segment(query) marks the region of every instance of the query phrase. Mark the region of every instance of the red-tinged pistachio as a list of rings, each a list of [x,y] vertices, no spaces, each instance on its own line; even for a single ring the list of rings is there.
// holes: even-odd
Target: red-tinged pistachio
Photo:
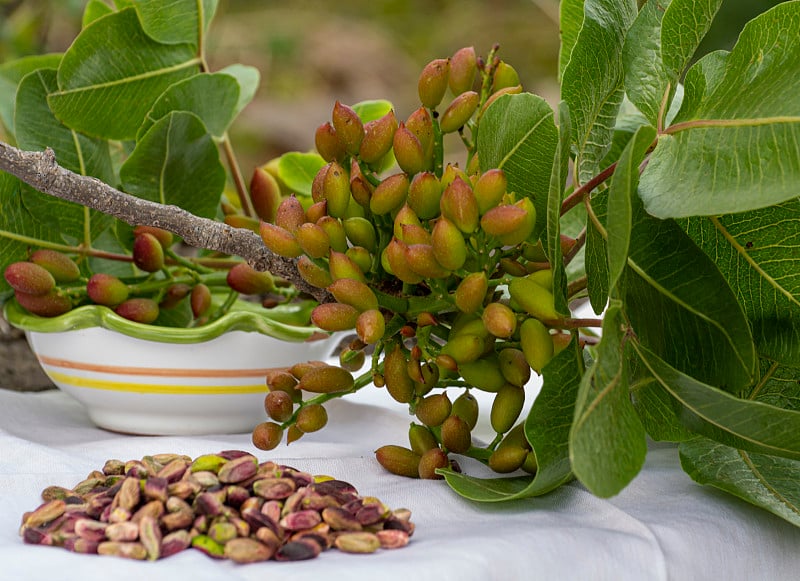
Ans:
[[[470,46],[462,48],[455,52],[450,61],[450,72],[448,80],[449,87],[453,95],[459,95],[467,91],[472,90],[477,72],[477,57],[474,48]]]
[[[551,335],[552,343],[553,341],[554,349],[553,354],[556,355],[562,351],[568,346],[572,339],[572,334],[568,333],[560,332]]]
[[[164,503],[158,500],[152,500],[142,505],[131,515],[130,520],[137,523],[141,521],[141,519],[147,516],[152,516],[159,519],[165,512]]]
[[[250,199],[257,216],[262,220],[270,223],[274,221],[278,207],[281,201],[281,194],[280,187],[277,180],[271,174],[261,167],[256,167],[250,182]]]
[[[319,169],[312,181],[311,190],[312,200],[315,202],[319,202],[324,200],[323,189],[323,185],[327,172],[331,166],[328,163]]]
[[[343,225],[345,233],[348,239],[353,245],[360,246],[371,252],[375,252],[377,245],[377,236],[374,225],[368,220],[362,217],[351,217],[343,221]]]
[[[415,383],[415,394],[419,396],[424,396],[437,384],[440,376],[440,371],[438,365],[431,362],[426,362],[420,366],[421,382]],[[446,358],[449,356],[442,356]]]
[[[418,94],[421,102],[426,108],[434,109],[440,104],[448,85],[449,67],[450,69],[449,59],[435,59],[426,65],[421,72],[418,82]]]
[[[291,478],[280,477],[274,478],[260,478],[253,482],[253,493],[259,497],[271,501],[282,500],[288,498],[296,491],[297,487],[295,483]],[[277,514],[280,515],[280,506],[275,504],[265,503],[260,513],[277,522],[274,514],[270,518],[270,511],[272,507],[278,506]],[[245,517],[245,510],[241,512]]]
[[[526,360],[524,353],[520,349],[512,348],[504,348],[498,355],[498,359],[502,375],[509,383],[519,386],[523,386],[529,381],[531,374],[531,369]]]
[[[152,500],[159,500],[163,502],[166,502],[168,495],[167,491],[168,483],[165,477],[152,476],[145,480],[142,490],[145,498]]]
[[[345,254],[362,272],[368,272],[371,270],[373,263],[373,255],[365,248],[361,246],[353,246],[348,248]]]
[[[294,531],[310,529],[322,522],[322,519],[318,511],[314,510],[299,510],[285,515],[278,524],[287,530]]]
[[[359,531],[363,528],[352,513],[338,506],[331,506],[323,509],[321,513],[322,520],[329,525],[331,530],[336,531]]]
[[[483,271],[469,274],[461,281],[456,289],[454,298],[457,308],[464,313],[474,313],[481,307],[488,291],[488,279]]]
[[[465,390],[459,397],[454,400],[451,412],[451,414],[460,417],[466,424],[470,430],[474,429],[477,424],[479,413],[479,405],[477,399],[471,394],[469,390]]]
[[[304,434],[297,426],[293,424],[287,430],[286,444],[288,445],[292,443],[301,439]]]
[[[224,223],[234,228],[238,228],[247,229],[257,233],[259,232],[260,220],[239,214],[232,214],[224,216]]]
[[[156,560],[160,558],[161,554],[162,533],[157,519],[151,516],[145,516],[139,522],[139,541],[145,548],[148,560]]]
[[[486,101],[481,108],[481,112],[485,112],[496,100],[505,95],[514,94],[518,94],[522,92],[522,85],[515,85],[517,86],[507,87],[503,88],[493,93]]]
[[[188,548],[191,544],[191,534],[186,530],[176,530],[164,536],[161,543],[161,558],[166,558]]]
[[[374,164],[378,162],[391,150],[394,134],[398,127],[398,123],[393,109],[389,112],[380,118],[366,123],[364,127],[365,133],[359,149],[359,156],[361,160],[368,164]]]
[[[339,303],[325,303],[315,307],[311,314],[311,320],[313,324],[322,329],[332,332],[350,330],[354,328],[360,312],[352,306]]]
[[[426,154],[424,147],[416,135],[401,122],[398,128],[394,135],[393,142],[393,149],[396,161],[401,169],[408,174],[411,175],[427,170],[429,165],[429,158]]]
[[[526,214],[525,210],[514,205],[501,205],[490,209],[485,213],[481,219],[481,227],[488,235],[499,237],[514,232],[523,226],[526,218]]]
[[[327,209],[328,215],[337,218],[343,218],[347,211],[351,196],[350,191],[350,180],[349,176],[343,167],[336,162],[330,162],[328,171],[325,174],[322,186],[322,194],[327,203]]]
[[[295,424],[303,433],[311,433],[321,429],[328,423],[328,415],[326,410],[321,404],[309,404],[303,406],[298,412]]]
[[[426,244],[413,244],[406,247],[406,260],[413,271],[427,279],[432,279],[445,278],[451,273],[439,264],[435,257],[433,246]]]
[[[485,343],[484,338],[473,334],[463,334],[451,338],[442,348],[441,353],[445,355],[449,355],[460,365],[474,361],[478,359],[484,351]]]
[[[149,272],[156,272],[162,268],[164,264],[164,250],[157,238],[149,233],[145,232],[138,235],[134,238],[133,249],[133,260],[135,265],[142,270]]]
[[[329,256],[329,268],[331,277],[334,282],[340,279],[350,279],[365,283],[365,279],[364,274],[360,267],[355,263],[345,254],[336,251],[332,249]]]
[[[332,120],[333,126],[339,139],[348,153],[353,154],[358,153],[360,146],[365,134],[363,123],[353,108],[336,101],[332,115]]]
[[[15,291],[29,295],[36,296],[44,296],[51,292],[56,286],[56,281],[53,275],[41,265],[30,262],[15,262],[6,267],[4,274],[5,280]]]
[[[294,234],[299,226],[306,221],[305,211],[297,197],[293,195],[286,198],[281,202],[276,211],[275,221],[275,225],[286,230],[291,233]]]
[[[385,332],[385,320],[383,315],[378,309],[371,309],[363,312],[358,316],[355,326],[357,334],[360,340],[368,344],[374,344],[382,338]]]
[[[137,560],[145,560],[147,557],[147,550],[140,542],[126,542],[106,541],[100,543],[97,547],[97,554],[102,555],[107,555]]]
[[[323,199],[323,200],[313,203],[307,208],[306,213],[306,217],[309,223],[315,223],[324,216],[327,216],[327,201]]]
[[[294,258],[301,255],[303,251],[293,234],[285,229],[270,223],[262,221],[260,225],[260,235],[265,245],[269,250],[278,255],[287,258]]]
[[[363,282],[352,279],[338,279],[328,287],[328,290],[338,302],[352,306],[356,308],[360,311],[364,311],[378,308],[378,301],[373,291]]]
[[[390,273],[403,282],[410,284],[419,284],[424,278],[413,270],[408,263],[406,252],[408,246],[397,238],[393,238],[384,250],[384,257],[389,267]]]
[[[320,288],[325,288],[331,284],[332,279],[328,270],[319,266],[306,256],[301,256],[296,263],[296,267],[303,280],[315,287]]]
[[[324,216],[315,223],[325,231],[328,236],[330,243],[331,250],[341,253],[346,252],[348,245],[345,230],[340,220],[330,216]]]
[[[463,379],[469,385],[486,392],[496,393],[507,384],[501,372],[497,358],[493,353],[472,361],[459,363],[459,371]]]
[[[440,393],[432,395],[426,396],[419,401],[416,408],[416,417],[425,425],[431,427],[440,426],[450,414],[452,409],[452,405],[446,393]]]
[[[452,164],[448,163],[440,179],[441,184],[443,189],[447,188],[458,176],[467,183],[472,183],[467,173],[460,169],[457,164]]]
[[[274,556],[277,561],[296,561],[312,559],[318,556],[321,551],[320,544],[310,539],[298,539],[289,541],[278,548]]]
[[[226,484],[238,483],[247,480],[256,474],[258,467],[258,460],[253,456],[248,454],[234,459],[222,465],[217,475],[221,483]]]
[[[521,468],[527,457],[529,452],[523,448],[518,446],[507,446],[493,451],[488,460],[488,464],[491,469],[498,473],[508,473],[513,472]]]
[[[298,243],[306,255],[312,258],[323,258],[327,255],[330,249],[330,241],[326,232],[319,226],[310,222],[308,222],[301,225],[295,233],[295,237]]]
[[[520,342],[522,350],[530,367],[538,373],[540,373],[544,366],[552,359],[554,352],[554,347],[552,338],[547,329],[540,321],[534,318],[529,318],[522,322],[520,329]]]
[[[114,522],[107,524],[104,533],[106,538],[111,541],[136,541],[139,537],[139,524],[128,521],[124,521],[120,522]],[[191,524],[191,519],[188,523]]]
[[[255,447],[262,450],[271,450],[278,446],[283,435],[283,429],[279,424],[272,422],[262,422],[253,429],[252,436],[252,442]]]
[[[414,393],[414,385],[408,373],[406,355],[401,345],[395,344],[391,349],[387,350],[384,359],[384,379],[387,390],[391,397],[400,403],[408,403],[413,399]]]
[[[351,390],[354,384],[354,379],[351,373],[338,367],[333,366],[317,367],[309,371],[303,376],[298,386],[301,390],[313,393],[336,393]]]
[[[317,127],[315,134],[315,144],[317,151],[324,160],[328,162],[342,160],[346,154],[344,145],[339,138],[335,129],[329,121]]]
[[[421,107],[410,114],[405,123],[406,128],[412,132],[417,138],[421,144],[427,160],[430,164],[433,150],[434,136],[432,117],[426,107]]]
[[[161,245],[165,250],[170,248],[174,241],[174,237],[171,232],[158,227],[143,225],[137,225],[133,230],[134,238],[142,234],[147,233],[155,236]]]
[[[321,361],[307,361],[305,362],[300,362],[296,363],[289,368],[289,373],[298,380],[301,380],[305,374],[317,368],[324,367],[328,367],[328,364]]]
[[[370,209],[373,214],[381,215],[389,213],[401,207],[406,201],[409,185],[409,177],[404,173],[399,173],[385,178],[376,188],[370,200]]]
[[[230,269],[226,278],[227,285],[237,292],[248,295],[263,294],[271,291],[274,287],[274,281],[271,274],[266,271],[258,271],[245,263],[239,263]]]
[[[553,274],[551,269],[547,268],[534,271],[526,276],[527,279],[532,281],[549,290],[553,290]]]
[[[536,211],[532,201],[528,198],[523,198],[515,203],[513,207],[523,210],[524,214],[522,224],[517,228],[507,233],[496,236],[502,244],[508,246],[516,246],[525,241],[531,236],[536,222]]]
[[[454,223],[445,218],[440,218],[434,225],[431,235],[431,244],[433,248],[435,258],[440,265],[449,270],[455,270],[459,269],[464,265],[467,255],[467,247],[462,233]]]
[[[504,257],[500,259],[499,266],[503,273],[516,277],[525,276],[528,272],[526,265],[521,264],[518,260],[508,257]]]
[[[473,190],[477,200],[480,213],[484,214],[489,210],[499,204],[507,190],[507,179],[502,169],[490,169],[482,174],[477,180],[474,185]]]
[[[514,278],[509,285],[509,292],[512,300],[530,315],[540,320],[544,321],[553,320],[558,318],[558,314],[555,310],[553,294],[547,289],[533,281],[526,278]]]
[[[468,451],[471,446],[471,429],[467,423],[459,415],[449,415],[441,425],[441,433],[442,445],[450,452],[462,454]]]
[[[420,225],[414,224],[401,224],[399,235],[395,234],[397,238],[407,245],[420,244],[430,245],[432,242],[431,234],[425,228]]]
[[[397,475],[415,478],[419,478],[419,467],[420,455],[405,447],[394,445],[386,445],[375,450],[376,458],[383,468],[392,473]]]
[[[490,422],[493,429],[498,433],[504,433],[511,429],[518,418],[524,404],[525,394],[523,387],[508,384],[499,390],[496,395],[491,408],[490,417]]]
[[[444,354],[440,354],[435,357],[435,363],[437,367],[442,369],[448,372],[458,372],[458,364],[454,358],[450,355]]]
[[[115,312],[120,316],[131,321],[147,324],[152,323],[158,317],[159,311],[158,305],[154,300],[147,298],[131,298],[121,303],[115,308]]]
[[[374,533],[378,538],[381,549],[395,549],[407,546],[409,539],[409,534],[402,530],[397,530],[386,529],[377,531]]]
[[[485,307],[482,316],[483,322],[490,334],[500,338],[507,338],[511,337],[516,329],[517,323],[516,317],[511,308],[502,303],[496,302],[492,302]]]
[[[404,236],[404,226],[412,226],[421,227],[421,223],[417,215],[414,211],[408,204],[404,204],[397,212],[394,219],[393,226],[393,232],[394,236],[408,244],[409,243]]]
[[[339,352],[339,365],[343,368],[351,372],[359,371],[363,367],[366,360],[366,353],[362,350],[356,350],[346,347]],[[358,331],[359,323],[357,319],[356,328]],[[359,316],[359,321],[361,318],[363,314]]]
[[[456,177],[451,184],[446,187],[440,200],[440,206],[441,214],[453,223],[463,232],[468,234],[473,232],[477,227],[479,222],[479,214],[477,201],[470,185],[460,177]]]
[[[442,186],[437,177],[432,172],[422,172],[416,174],[410,182],[407,197],[408,204],[420,219],[430,219],[439,215],[440,211],[440,200],[442,193]]]
[[[421,312],[417,317],[417,327],[421,328],[438,324],[436,317],[432,313],[428,312]]]
[[[544,262],[548,260],[547,255],[542,246],[541,241],[537,241],[535,244],[527,243],[522,244],[522,254],[525,259],[532,262]]]
[[[576,239],[564,234],[560,234],[560,242],[561,250],[562,254],[569,254],[572,250],[577,242]]]
[[[265,397],[264,406],[268,416],[277,422],[285,422],[292,416],[294,404],[290,394],[283,391],[270,391]]]
[[[54,317],[65,313],[71,310],[72,306],[70,299],[66,296],[61,294],[54,289],[49,293],[45,295],[32,295],[15,291],[15,298],[22,307],[34,314],[44,317]]]
[[[56,282],[75,282],[80,276],[80,271],[76,263],[63,253],[49,249],[40,249],[33,252],[30,256],[29,261],[42,267],[50,273]]]
[[[510,65],[503,61],[500,61],[494,71],[492,90],[495,92],[504,88],[520,86],[520,79],[516,70]]]
[[[64,514],[67,506],[65,500],[56,499],[44,503],[23,518],[23,527],[33,528],[45,525],[55,520]]]
[[[475,91],[467,91],[458,95],[450,104],[442,115],[440,121],[440,128],[443,133],[449,133],[457,131],[463,127],[472,116],[476,109],[480,100],[480,96]]]
[[[198,318],[207,313],[211,306],[211,293],[209,287],[203,283],[199,283],[191,289],[190,302],[191,309],[194,317]]]

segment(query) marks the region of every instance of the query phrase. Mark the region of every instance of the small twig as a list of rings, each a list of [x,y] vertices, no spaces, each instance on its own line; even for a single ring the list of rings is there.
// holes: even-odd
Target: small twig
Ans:
[[[297,289],[310,295],[320,302],[329,302],[331,298],[327,291],[309,285],[299,276],[294,260],[281,257],[270,252],[257,234],[247,229],[235,228],[223,223],[196,216],[176,206],[159,204],[124,193],[93,177],[76,174],[58,165],[53,151],[49,148],[43,152],[26,152],[0,141],[0,168],[43,193],[88,207],[117,218],[131,225],[146,225],[161,228],[179,235],[189,245],[243,258],[255,269],[269,272],[292,283]]]

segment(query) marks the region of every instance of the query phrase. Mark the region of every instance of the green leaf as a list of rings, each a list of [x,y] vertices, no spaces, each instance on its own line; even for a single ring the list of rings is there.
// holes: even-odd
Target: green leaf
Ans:
[[[553,111],[543,98],[529,93],[501,96],[488,108],[482,117],[477,142],[478,155],[482,172],[494,168],[504,169],[508,182],[508,191],[531,198],[537,213],[536,225],[531,238],[536,239],[546,227],[548,194],[550,190],[551,171],[558,140],[558,131],[554,124]]]
[[[722,78],[694,109],[692,117],[667,129],[642,176],[640,191],[648,212],[659,217],[707,216],[740,212],[766,207],[796,198],[798,194],[796,184],[800,176],[800,75],[790,74],[800,66],[800,1],[780,4],[748,23],[734,48],[725,60],[725,69]],[[674,176],[680,176],[680,188],[674,188]]]
[[[791,410],[800,411],[800,368],[787,365],[763,357],[760,361],[762,379],[748,395],[749,398],[781,408]]]
[[[379,119],[388,113],[393,109],[393,104],[387,100],[367,100],[354,104],[352,107],[363,123]]]
[[[23,77],[29,73],[41,68],[57,68],[61,60],[61,54],[47,54],[26,57],[0,64],[0,122],[6,129],[8,134],[13,136],[14,126],[14,117],[17,88]]]
[[[239,85],[239,99],[236,106],[234,117],[237,117],[246,106],[252,101],[259,87],[260,79],[260,71],[254,67],[238,64],[234,64],[226,67],[217,72],[221,74],[226,74],[235,78]]]
[[[685,77],[684,82],[685,97],[684,102],[678,114],[675,118],[675,122],[681,122],[694,118],[704,98],[714,90],[723,77],[727,58],[730,52],[722,50],[718,50],[707,54],[700,59],[690,68]]]
[[[119,171],[124,191],[141,198],[164,204],[176,205],[200,217],[214,218],[225,182],[225,171],[220,161],[217,148],[200,119],[191,112],[173,112],[156,122],[137,144],[135,149]]]
[[[696,436],[680,423],[678,415],[679,407],[671,396],[661,388],[656,380],[648,373],[635,381],[630,382],[631,399],[648,436],[656,441],[680,442]]]
[[[690,219],[684,225],[688,233],[719,267],[742,305],[752,327],[753,336],[759,353],[789,365],[800,367],[800,198],[771,207],[744,213],[715,217]]]
[[[674,87],[682,73],[694,55],[698,47],[708,31],[723,0],[672,0],[663,15],[661,26],[661,54],[664,67],[668,76],[667,79]]]
[[[692,431],[721,443],[747,451],[795,459],[800,459],[800,411],[786,410],[758,401],[741,399],[687,375],[669,365],[641,344],[633,342],[633,346],[646,366],[663,389],[667,391],[680,405],[679,417],[684,425]]]
[[[575,405],[575,416],[569,439],[570,458],[574,474],[591,492],[600,497],[609,497],[618,493],[636,476],[643,466],[647,448],[644,429],[630,400],[627,377],[626,362],[623,356],[624,347],[623,320],[620,301],[612,300],[604,316],[602,340],[597,347],[597,356],[592,366],[582,378]]]
[[[615,288],[627,264],[632,224],[632,202],[639,183],[639,167],[656,135],[655,127],[645,125],[640,127],[624,150],[619,160],[611,182],[608,197],[607,238],[607,248],[609,268],[609,288]]]
[[[713,486],[766,510],[800,527],[800,461],[738,450],[706,438],[697,438],[690,441],[681,443],[679,449],[682,468],[692,479],[701,484]]]
[[[598,172],[600,162],[609,149],[616,117],[623,94],[622,50],[625,34],[637,15],[636,0],[585,0],[583,23],[571,53],[569,61],[563,72],[561,96],[569,105],[573,133],[572,138],[577,151],[577,175],[579,183],[585,183]]]
[[[83,30],[63,57],[58,72],[58,89],[49,96],[49,104],[56,116],[69,127],[91,135],[117,140],[133,139],[145,116],[161,93],[172,84],[197,73],[200,61],[189,44],[164,45],[156,42],[143,32],[135,9],[129,8],[100,19]]]
[[[561,0],[560,5],[560,25],[561,41],[559,55],[559,61],[558,80],[561,81],[564,70],[569,62],[574,47],[583,24],[584,12],[583,13],[584,0]]]
[[[574,414],[575,399],[583,371],[582,352],[574,339],[570,345],[553,358],[543,369],[543,385],[533,404],[525,423],[525,432],[536,456],[538,467],[535,477],[529,476],[494,478],[479,478],[448,470],[437,470],[457,493],[472,500],[483,502],[496,502],[543,495],[572,479],[569,457],[569,433]]]
[[[568,177],[570,138],[571,133],[568,104],[562,101],[558,106],[559,120],[559,138],[556,149],[551,173],[549,194],[547,201],[546,229],[547,237],[546,245],[547,255],[552,269],[554,302],[556,312],[565,316],[569,314],[569,307],[566,294],[567,277],[564,266],[561,245],[561,209],[566,181]]]
[[[217,0],[170,0],[166,2],[162,0],[137,0],[134,4],[139,14],[144,31],[155,41],[166,44],[188,43],[195,47],[201,45],[217,7]]]
[[[587,289],[591,306],[594,312],[598,314],[604,310],[610,293],[608,267],[608,253],[606,248],[605,231],[602,223],[607,213],[608,194],[607,190],[595,195],[592,199],[591,205],[594,214],[601,223],[597,224],[591,217],[587,217],[586,227],[587,231],[585,254],[585,267],[587,278]]]
[[[309,153],[289,152],[280,157],[278,163],[278,173],[279,177],[291,191],[304,196],[311,196],[311,186],[314,178],[318,172],[326,163],[322,157],[315,153]]]
[[[22,204],[19,180],[10,174],[0,171],[0,271],[4,271],[7,266],[14,262],[28,259],[30,244],[26,241],[20,239],[19,233],[24,232],[31,236],[46,235],[44,225],[36,222]],[[4,277],[0,277],[0,294],[11,289]]]
[[[82,28],[88,27],[88,25],[104,16],[113,13],[113,9],[101,0],[90,0],[86,5],[82,17]]]

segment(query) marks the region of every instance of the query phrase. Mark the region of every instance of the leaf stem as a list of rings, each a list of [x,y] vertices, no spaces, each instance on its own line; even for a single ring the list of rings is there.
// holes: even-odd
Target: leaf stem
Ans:
[[[616,168],[617,162],[615,162],[575,190],[563,200],[560,214],[563,216],[571,209],[580,203],[582,199],[597,187],[612,176]]]
[[[221,143],[241,204],[244,214],[249,217],[254,217],[254,212],[250,200],[248,191],[239,165],[231,144],[227,131],[223,136]]]

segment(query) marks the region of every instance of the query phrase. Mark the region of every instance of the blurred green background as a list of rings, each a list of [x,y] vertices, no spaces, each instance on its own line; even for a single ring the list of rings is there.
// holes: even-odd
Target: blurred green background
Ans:
[[[463,46],[473,45],[484,56],[495,42],[501,46],[499,55],[517,69],[525,88],[555,103],[558,97],[556,77],[558,50],[557,0],[356,0],[345,2],[322,0],[221,0],[210,34],[208,52],[213,70],[238,61],[259,68],[263,78],[256,100],[247,108],[231,133],[245,172],[286,151],[312,148],[314,128],[328,119],[335,99],[350,104],[366,99],[387,98],[394,103],[399,117],[404,118],[417,107],[416,82],[420,69],[433,58],[447,57]],[[30,54],[64,51],[77,33],[85,0],[0,0],[0,62]],[[726,0],[710,33],[701,46],[701,53],[718,48],[731,48],[745,21],[776,4],[779,0]]]

